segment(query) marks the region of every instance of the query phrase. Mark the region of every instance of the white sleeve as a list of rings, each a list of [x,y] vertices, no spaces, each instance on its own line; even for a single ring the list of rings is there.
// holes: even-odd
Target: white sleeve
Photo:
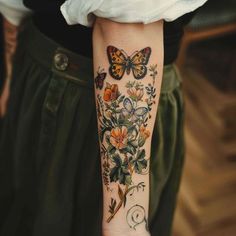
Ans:
[[[87,26],[92,26],[93,23],[96,16],[107,18],[114,21],[124,23],[143,23],[145,24],[157,21],[163,19],[166,21],[172,21],[185,14],[194,10],[204,4],[208,0],[67,0],[61,7],[61,11],[66,20],[68,24],[81,24]]]
[[[0,0],[0,13],[11,23],[15,25],[19,25],[23,18],[29,14],[30,14],[31,11],[25,7],[24,8],[23,1],[21,0]]]

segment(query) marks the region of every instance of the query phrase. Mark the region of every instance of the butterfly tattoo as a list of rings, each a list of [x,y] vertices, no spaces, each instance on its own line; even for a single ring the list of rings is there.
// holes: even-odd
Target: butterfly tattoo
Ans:
[[[122,112],[122,113],[125,117],[129,117],[133,123],[134,122],[135,122],[140,119],[139,118],[143,117],[148,113],[148,109],[145,107],[141,107],[135,108],[133,103],[130,98],[125,98],[123,102],[123,105],[124,107],[121,112]]]
[[[104,81],[107,75],[108,74],[103,71],[105,70],[100,70],[100,67],[97,72],[97,77],[96,75],[95,80],[96,88],[99,88],[100,90],[102,89],[104,85]]]
[[[151,48],[147,47],[139,51],[134,52],[131,56],[128,56],[124,51],[113,46],[108,46],[107,48],[107,52],[108,60],[110,64],[109,71],[110,75],[115,79],[118,80],[122,79],[123,76],[125,72],[129,75],[131,70],[135,79],[139,80],[144,78],[147,73],[147,69],[146,64],[147,66],[151,53]]]

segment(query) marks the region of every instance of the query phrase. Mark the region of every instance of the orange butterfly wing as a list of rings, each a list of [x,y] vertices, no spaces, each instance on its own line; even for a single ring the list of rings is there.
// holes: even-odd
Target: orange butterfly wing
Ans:
[[[149,47],[147,47],[137,52],[133,55],[131,59],[132,67],[132,71],[135,78],[136,79],[140,79],[144,78],[147,73],[147,69],[146,64],[147,66],[151,53],[151,48]]]
[[[120,80],[123,76],[125,72],[126,68],[126,65],[127,59],[123,52],[117,48],[113,46],[108,46],[107,49],[107,54],[110,65],[109,72],[112,77],[117,80]]]
[[[136,65],[132,67],[132,70],[134,78],[138,80],[142,79],[146,76],[147,72],[147,67],[143,65]]]

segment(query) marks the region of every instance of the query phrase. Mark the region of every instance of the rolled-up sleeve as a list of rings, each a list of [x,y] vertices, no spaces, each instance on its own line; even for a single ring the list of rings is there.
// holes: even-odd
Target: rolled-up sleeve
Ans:
[[[30,10],[24,7],[22,0],[0,0],[0,13],[11,23],[15,25],[19,25],[23,18],[32,12]]]
[[[172,21],[185,14],[189,12],[193,11],[197,8],[203,5],[207,0],[67,0],[61,7],[62,13],[66,20],[68,24],[81,24],[87,26],[92,26],[96,16],[107,18],[113,21],[124,23],[143,23],[145,24],[154,22],[162,19],[166,21]]]

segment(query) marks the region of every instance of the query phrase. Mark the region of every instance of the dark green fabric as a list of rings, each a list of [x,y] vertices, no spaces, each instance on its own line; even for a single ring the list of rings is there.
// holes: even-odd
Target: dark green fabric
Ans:
[[[46,38],[31,25],[20,36],[18,50],[15,59],[10,101],[8,111],[4,121],[4,128],[1,134],[0,153],[0,236],[100,236],[102,223],[102,188],[94,93],[93,86],[92,61],[61,48],[54,42]],[[178,190],[184,157],[183,140],[183,104],[179,76],[173,64],[164,67],[164,75],[158,112],[152,143],[151,172],[150,231],[156,236],[166,236],[170,235],[174,209]],[[62,56],[61,60],[55,64],[55,59],[58,55]]]

